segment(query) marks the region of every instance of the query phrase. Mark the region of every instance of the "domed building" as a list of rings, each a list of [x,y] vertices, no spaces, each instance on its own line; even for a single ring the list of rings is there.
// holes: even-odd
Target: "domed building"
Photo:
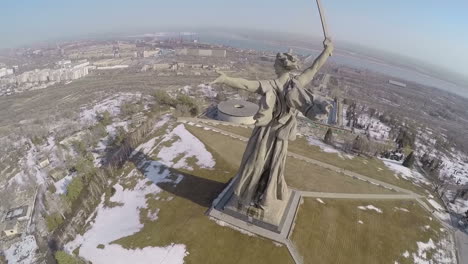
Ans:
[[[224,101],[218,104],[218,111],[217,116],[218,120],[240,124],[250,125],[255,123],[254,115],[258,112],[259,108],[257,104],[250,102],[242,100],[234,99],[229,99],[231,100]]]

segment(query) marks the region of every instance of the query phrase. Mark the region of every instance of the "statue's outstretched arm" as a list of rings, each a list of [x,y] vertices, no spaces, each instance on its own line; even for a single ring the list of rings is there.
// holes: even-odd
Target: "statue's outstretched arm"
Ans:
[[[242,78],[237,78],[229,77],[222,72],[218,71],[216,72],[220,74],[220,76],[210,84],[225,84],[233,88],[245,90],[251,92],[256,92],[259,90],[260,86],[260,82],[258,81],[247,80]]]
[[[311,82],[317,72],[331,55],[334,48],[332,43],[330,39],[325,39],[324,44],[324,49],[320,55],[316,58],[312,65],[301,73],[297,78],[297,79],[302,87],[306,85]]]

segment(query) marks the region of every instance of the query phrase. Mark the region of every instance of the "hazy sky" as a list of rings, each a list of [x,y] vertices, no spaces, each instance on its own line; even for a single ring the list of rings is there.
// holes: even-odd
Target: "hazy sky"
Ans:
[[[12,47],[33,42],[58,38],[147,29],[148,32],[160,30],[166,27],[178,27],[182,29],[186,27],[219,27],[265,29],[270,31],[295,32],[318,36],[321,34],[319,21],[314,0],[234,0],[230,1],[216,0],[136,0],[129,1],[115,0],[81,0],[77,1],[55,0],[12,0],[2,1],[0,11],[0,47]],[[326,13],[330,32],[337,41],[344,40],[424,60],[462,74],[468,77],[468,0],[453,0],[447,1],[437,0],[322,0]]]

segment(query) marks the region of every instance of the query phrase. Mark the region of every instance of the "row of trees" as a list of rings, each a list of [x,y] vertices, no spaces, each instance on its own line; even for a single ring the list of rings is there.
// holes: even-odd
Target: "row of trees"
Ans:
[[[63,159],[65,168],[69,171],[77,174],[68,185],[66,194],[63,197],[67,210],[60,212],[54,212],[46,217],[46,223],[50,232],[58,228],[63,222],[64,213],[71,208],[87,185],[91,182],[92,178],[96,176],[98,170],[94,164],[94,157],[90,150],[96,147],[99,141],[104,137],[108,135],[106,128],[108,125],[112,124],[112,118],[109,112],[105,111],[97,117],[98,123],[88,128],[80,140],[75,140],[71,142],[71,146],[78,156],[72,158],[68,155],[64,155],[63,151],[61,147],[57,148],[59,159]],[[51,187],[50,190],[55,189]]]
[[[180,94],[174,98],[169,95],[166,91],[162,90],[157,90],[154,95],[156,106],[154,107],[171,107],[175,108],[174,114],[177,116],[196,116],[200,114],[201,109],[200,105],[202,104],[199,101],[189,96],[184,94]]]
[[[347,138],[342,145],[342,150],[372,156],[379,156],[383,153],[389,153],[393,146],[390,144],[386,144],[379,142],[372,141],[368,137],[360,135],[355,136],[357,137],[351,138]],[[326,143],[330,145],[334,145],[334,139],[333,132],[332,128],[329,128],[326,133],[323,140]],[[404,162],[404,166],[412,167],[414,161],[414,156],[412,152]]]

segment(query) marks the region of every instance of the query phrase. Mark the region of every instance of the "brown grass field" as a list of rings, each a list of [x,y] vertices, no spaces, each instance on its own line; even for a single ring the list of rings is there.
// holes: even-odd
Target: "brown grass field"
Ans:
[[[391,191],[344,175],[319,166],[289,157],[286,163],[286,181],[290,187],[306,191],[336,192],[357,193],[395,193]],[[214,150],[221,155],[223,159],[231,163],[236,169],[240,164],[242,156],[245,149],[246,143],[234,138],[220,134],[220,133],[193,126],[185,126],[189,131]]]
[[[306,137],[299,137],[294,141],[289,141],[289,151],[323,162],[348,170],[361,174],[368,177],[372,178],[407,189],[420,194],[425,194],[425,189],[405,179],[395,177],[394,172],[388,169],[383,162],[375,158],[370,158],[357,156],[352,159],[344,158],[341,157],[335,153],[328,153],[321,151],[320,147],[308,144]],[[250,134],[251,129],[247,128],[222,125],[217,125],[217,127],[226,131],[244,136]]]
[[[417,241],[426,242],[431,239],[436,243],[448,233],[440,231],[441,225],[435,220],[430,220],[427,212],[414,201],[390,201],[325,199],[321,199],[327,204],[321,204],[313,198],[305,198],[299,211],[292,237],[293,242],[304,259],[304,263],[334,263],[338,264],[353,263],[365,264],[386,263],[413,263],[412,257],[406,258],[401,255],[407,250],[410,254],[417,252]],[[380,214],[374,211],[357,209],[357,206],[365,206],[371,204],[384,211]],[[427,255],[431,259],[436,250],[431,250]],[[399,211],[394,207],[405,208],[410,212]],[[429,226],[428,230],[423,226]],[[363,224],[358,223],[359,219]]]
[[[223,263],[242,264],[258,263],[262,264],[273,263],[293,264],[292,259],[285,245],[280,247],[269,240],[254,236],[249,236],[228,227],[218,225],[215,221],[209,219],[205,214],[211,203],[223,189],[236,170],[235,166],[223,159],[216,150],[207,145],[207,150],[211,152],[215,159],[217,165],[212,169],[204,169],[196,168],[192,171],[182,170],[173,170],[173,172],[184,175],[184,179],[175,186],[171,184],[158,184],[164,191],[148,197],[148,208],[140,210],[140,218],[144,226],[138,233],[118,240],[114,242],[126,248],[141,248],[149,246],[157,246],[164,247],[174,243],[180,243],[186,245],[189,255],[185,257],[184,263],[206,263],[214,264]],[[152,221],[146,218],[148,210],[155,210],[159,209],[157,221]],[[134,182],[127,177],[123,177],[126,188],[133,186]],[[142,175],[138,172],[133,178],[141,179]],[[129,164],[125,171],[130,171],[134,164]],[[171,200],[166,199],[173,196]]]

